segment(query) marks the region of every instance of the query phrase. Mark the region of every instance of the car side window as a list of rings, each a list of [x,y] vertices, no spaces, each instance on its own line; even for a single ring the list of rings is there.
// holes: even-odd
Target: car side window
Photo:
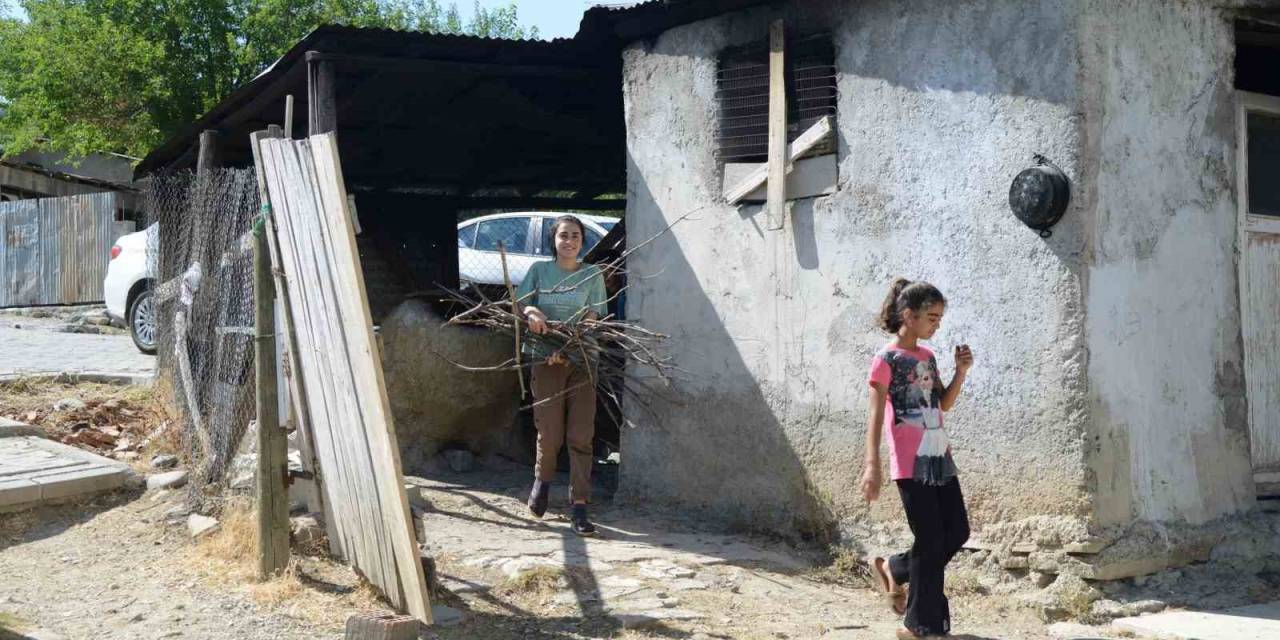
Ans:
[[[458,248],[471,248],[476,239],[478,224],[471,224],[459,229],[457,233],[458,239]]]
[[[529,227],[529,217],[515,217],[493,220],[479,223],[474,248],[481,251],[498,251],[499,242],[503,243],[508,252],[524,254],[526,250]]]
[[[602,240],[602,236],[592,229],[588,228],[586,231],[583,243],[579,253],[579,258],[581,258],[591,249]]]

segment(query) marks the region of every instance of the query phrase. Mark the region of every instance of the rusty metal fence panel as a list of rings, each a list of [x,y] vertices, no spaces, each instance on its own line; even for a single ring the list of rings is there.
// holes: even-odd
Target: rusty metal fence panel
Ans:
[[[113,192],[0,203],[0,232],[4,233],[0,247],[0,308],[99,302],[103,299],[103,285],[112,246],[118,237],[133,230],[133,224],[116,222],[117,198]]]

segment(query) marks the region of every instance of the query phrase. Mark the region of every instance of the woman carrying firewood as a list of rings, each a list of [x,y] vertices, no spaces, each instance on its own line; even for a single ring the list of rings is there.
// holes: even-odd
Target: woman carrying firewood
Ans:
[[[528,503],[531,512],[540,519],[547,509],[550,487],[556,472],[557,457],[561,446],[567,442],[570,462],[571,529],[580,536],[595,535],[595,528],[586,516],[590,493],[596,401],[595,377],[588,368],[594,366],[584,354],[554,351],[540,343],[529,347],[527,352],[534,360],[530,385],[535,401],[533,409],[538,434],[534,481]],[[606,314],[606,293],[604,280],[598,266],[581,263],[577,258],[585,237],[585,227],[577,217],[566,215],[557,219],[551,230],[556,259],[533,264],[520,284],[517,295],[530,331],[543,336],[558,325],[570,326],[584,319],[596,319]]]

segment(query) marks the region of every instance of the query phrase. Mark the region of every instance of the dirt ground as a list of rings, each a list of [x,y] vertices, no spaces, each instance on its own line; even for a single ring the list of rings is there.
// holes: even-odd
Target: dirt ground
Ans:
[[[640,638],[854,640],[892,637],[900,621],[866,583],[860,557],[831,557],[819,548],[798,548],[780,540],[726,530],[694,513],[680,513],[641,501],[613,502],[616,466],[599,466],[597,501],[591,510],[601,535],[586,540],[573,535],[564,516],[567,476],[561,475],[546,518],[534,519],[523,504],[531,470],[498,457],[476,462],[473,470],[458,473],[439,460],[427,478],[405,478],[423,548],[436,564],[438,621],[423,637],[441,640]],[[185,489],[148,491],[133,489],[75,503],[0,515],[0,640],[19,638],[247,638],[341,638],[346,617],[358,612],[387,611],[387,604],[347,566],[297,550],[289,574],[261,584],[254,579],[256,522],[247,501],[227,501],[218,532],[194,542],[186,527]],[[1030,578],[992,569],[981,553],[958,556],[948,576],[955,638],[972,640],[1115,637],[1102,627],[1048,628],[1037,615]],[[139,442],[173,442],[155,435],[166,421],[150,395],[137,389],[46,384],[0,390],[0,414],[30,412],[57,436],[109,428]],[[1179,594],[1219,593],[1231,582],[1210,572],[1229,569],[1239,583],[1240,568],[1206,566],[1108,587],[1108,596],[1127,603],[1157,596],[1173,604]],[[1249,600],[1273,599],[1280,585],[1263,572],[1249,582]],[[41,408],[67,396],[84,401],[83,408],[51,413]],[[164,452],[162,444],[146,444],[136,451]],[[1258,529],[1259,545],[1275,529]]]

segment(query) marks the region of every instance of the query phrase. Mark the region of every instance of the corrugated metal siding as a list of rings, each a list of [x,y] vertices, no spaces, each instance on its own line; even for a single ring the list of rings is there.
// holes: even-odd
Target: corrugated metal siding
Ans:
[[[31,306],[97,302],[103,300],[103,283],[115,238],[133,230],[133,223],[115,223],[116,193],[102,193],[0,203],[0,228],[3,232],[3,241],[0,245],[0,307]]]

